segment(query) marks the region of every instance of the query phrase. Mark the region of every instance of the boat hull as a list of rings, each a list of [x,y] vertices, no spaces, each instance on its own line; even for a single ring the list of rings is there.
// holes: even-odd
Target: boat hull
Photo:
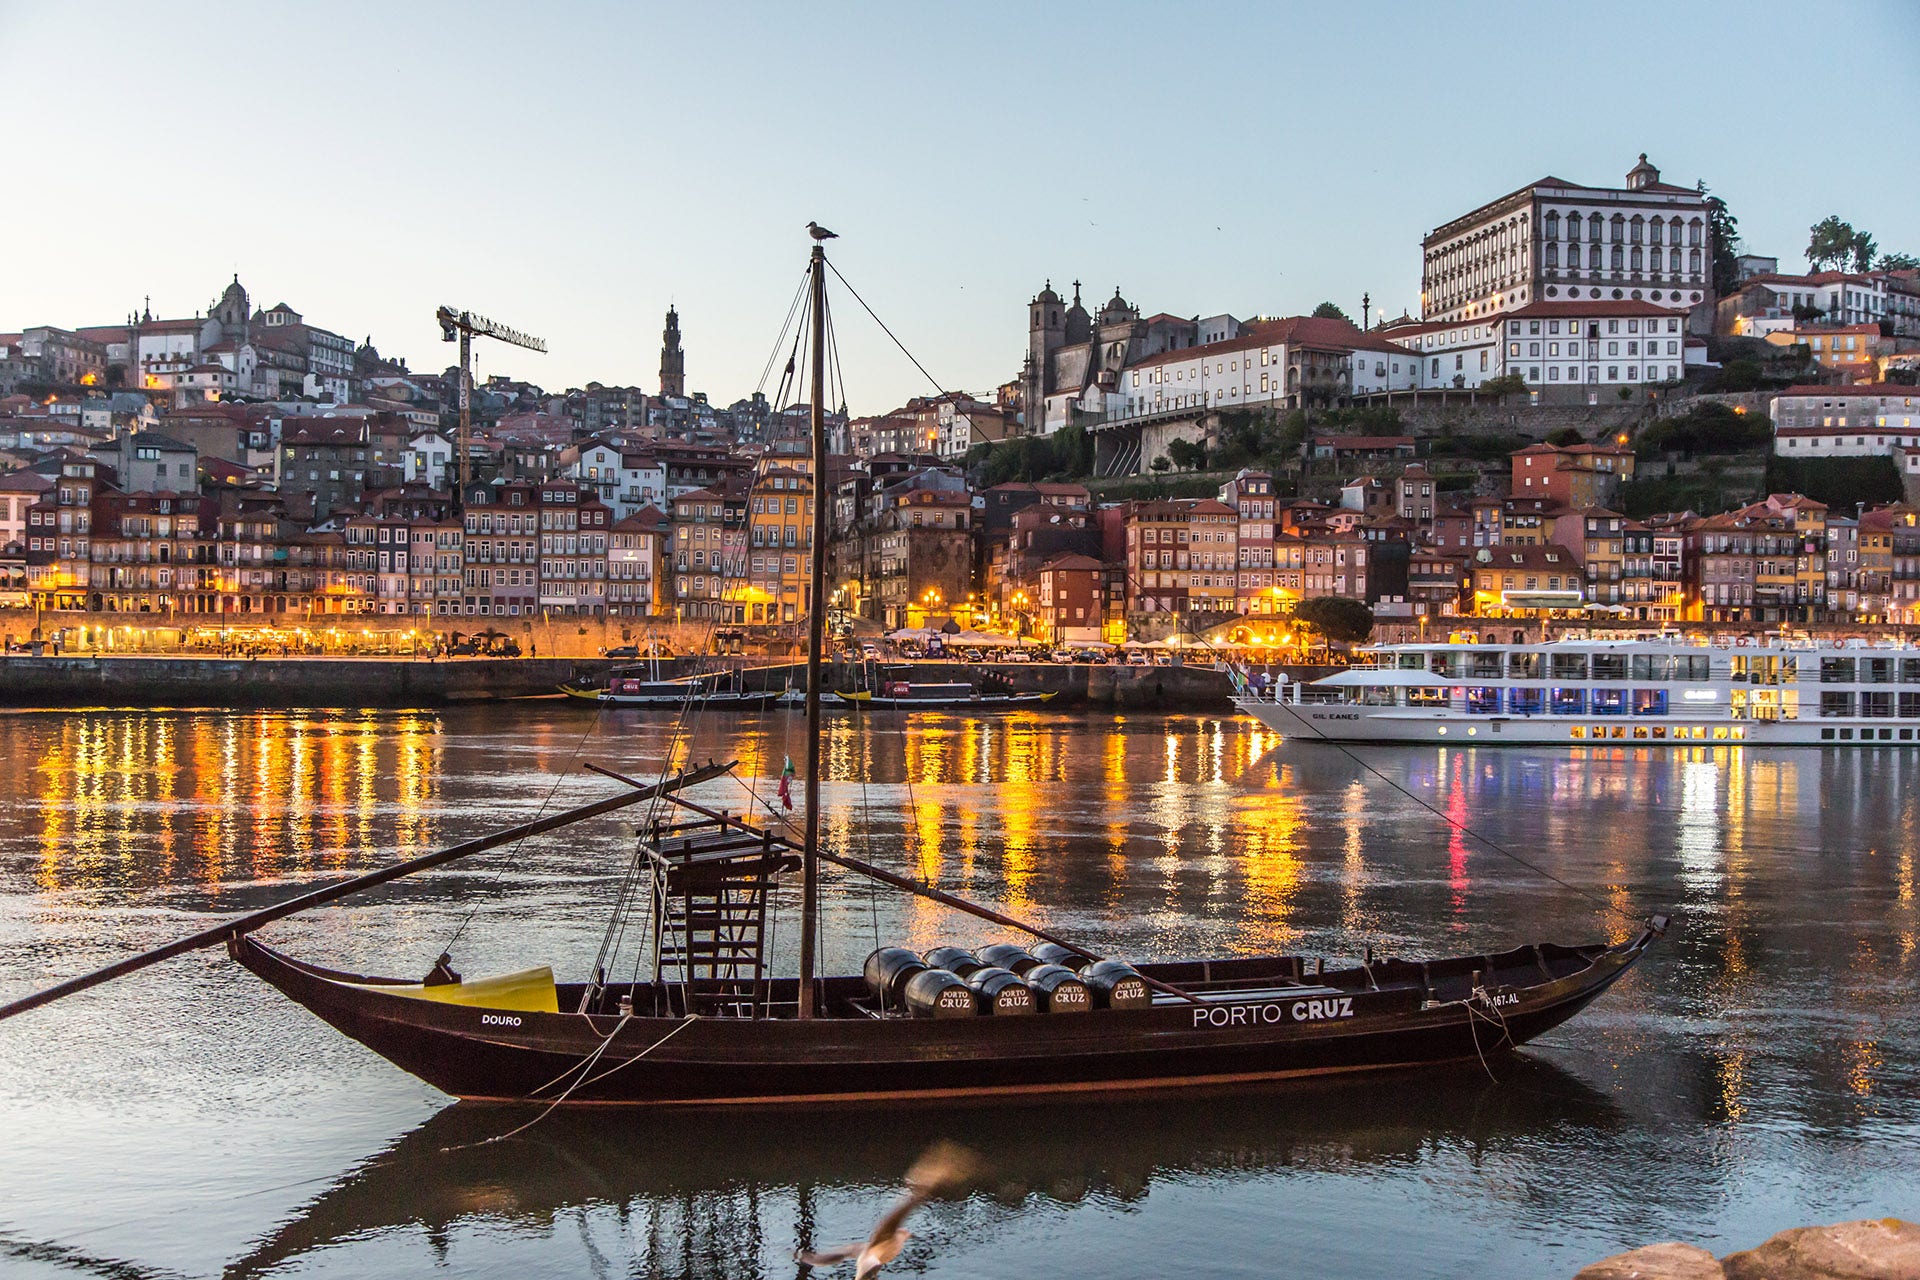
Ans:
[[[1039,1099],[1065,1094],[1125,1094],[1165,1088],[1246,1087],[1303,1076],[1407,1067],[1485,1057],[1523,1043],[1570,1018],[1627,970],[1654,935],[1610,949],[1550,949],[1558,958],[1550,971],[1540,949],[1434,964],[1432,983],[1314,994],[1320,987],[1212,994],[1200,1005],[1175,1000],[1140,1009],[1014,1017],[933,1018],[836,1016],[811,1019],[498,1013],[383,994],[368,980],[304,965],[246,936],[229,947],[238,962],[342,1032],[448,1094],[471,1100],[545,1102],[565,1097],[567,1104],[702,1107],[932,1104],[960,1098]],[[1149,975],[1201,972],[1202,962],[1142,967]],[[858,977],[824,980],[841,998],[859,988]],[[560,1009],[578,1006],[581,987],[562,987]],[[1527,986],[1498,979],[1525,975],[1533,965],[1538,979]],[[1469,965],[1485,966],[1486,978],[1468,978]]]
[[[1591,746],[1595,744],[1649,746],[1817,746],[1920,745],[1920,729],[1871,720],[1767,721],[1730,722],[1726,717],[1680,717],[1466,715],[1451,710],[1244,698],[1236,700],[1237,708],[1266,726],[1299,741],[1497,746]]]

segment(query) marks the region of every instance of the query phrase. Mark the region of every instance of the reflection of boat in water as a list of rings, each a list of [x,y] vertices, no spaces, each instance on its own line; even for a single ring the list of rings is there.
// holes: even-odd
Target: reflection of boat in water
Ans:
[[[545,1226],[565,1211],[602,1207],[623,1217],[661,1209],[689,1233],[708,1220],[746,1229],[718,1233],[749,1262],[761,1245],[759,1223],[737,1223],[745,1200],[763,1204],[783,1190],[838,1187],[885,1192],[930,1140],[951,1137],[984,1154],[989,1167],[978,1190],[999,1205],[1140,1199],[1160,1181],[1259,1176],[1288,1170],[1331,1171],[1414,1162],[1451,1143],[1483,1152],[1522,1147],[1540,1133],[1584,1130],[1595,1141],[1623,1127],[1627,1118],[1611,1100],[1551,1063],[1516,1056],[1499,1063],[1497,1086],[1476,1064],[1379,1080],[1302,1083],[1279,1093],[1235,1096],[1229,1104],[1203,1094],[1169,1095],[1161,1101],[867,1114],[704,1114],[557,1111],[508,1142],[477,1146],[525,1121],[523,1111],[461,1104],[446,1108],[338,1182],[225,1270],[229,1280],[266,1275],[317,1250],[398,1230],[424,1231],[443,1250],[464,1224]],[[671,1274],[684,1237],[635,1230],[635,1248],[671,1248],[674,1258],[637,1258],[638,1274]]]
[[[968,682],[927,683],[903,681],[885,681],[875,689],[837,693],[838,698],[873,709],[922,710],[945,709],[978,710],[1010,709],[1045,704],[1056,695],[1051,692],[983,692]]]

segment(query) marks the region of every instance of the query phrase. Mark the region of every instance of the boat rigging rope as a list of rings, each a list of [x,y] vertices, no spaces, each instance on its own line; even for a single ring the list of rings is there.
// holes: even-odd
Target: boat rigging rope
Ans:
[[[544,817],[561,787],[568,778],[573,764],[586,744],[599,730],[607,704],[599,703],[594,717],[583,734],[575,741],[567,757],[565,766],[556,773],[554,781],[534,816],[534,822]],[[481,909],[484,899],[476,893],[471,904],[436,954],[449,954],[454,944],[462,937]],[[516,841],[508,847],[508,856],[500,861],[486,887],[496,888],[514,862],[521,841]]]
[[[948,394],[945,389],[880,318],[839,271],[830,259],[825,259],[827,267],[881,329],[907,357],[917,370],[944,396]]]
[[[616,959],[625,936],[634,894],[645,857],[643,849],[637,845],[625,873],[593,966],[587,992],[583,993],[583,1007],[601,987],[603,975]],[[656,782],[656,792],[640,825],[643,830],[657,819],[666,793],[665,782],[674,769],[684,741],[690,747],[702,717],[709,708],[710,700],[695,697],[696,681],[682,700]],[[701,644],[703,654],[711,645],[716,621],[709,619]],[[636,949],[634,962],[636,983],[642,954]]]
[[[774,343],[768,359],[755,389],[756,394],[763,392],[767,381],[771,375],[789,330],[793,324],[796,313],[800,311],[809,296],[810,270],[803,272],[785,320]]]
[[[696,1019],[697,1015],[690,1013],[665,1034],[637,1054],[622,1060],[618,1065],[599,1075],[590,1077],[589,1073],[634,1014],[625,1012],[593,1051],[583,1057],[581,1061],[532,1092],[537,1094],[578,1071],[579,1075],[566,1089],[535,1116],[511,1130],[476,1142],[442,1148],[440,1153],[445,1154],[490,1145],[508,1140],[526,1131],[546,1118],[567,1100],[581,1085],[602,1080],[634,1062],[644,1058],[676,1036]]]

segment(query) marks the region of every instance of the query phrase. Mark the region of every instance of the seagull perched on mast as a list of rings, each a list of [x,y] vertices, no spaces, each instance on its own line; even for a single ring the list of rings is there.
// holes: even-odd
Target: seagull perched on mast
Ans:
[[[867,1241],[840,1246],[818,1252],[796,1251],[796,1260],[809,1267],[833,1266],[848,1260],[856,1260],[855,1280],[869,1280],[901,1253],[912,1234],[902,1228],[905,1220],[919,1205],[945,1189],[976,1175],[980,1163],[972,1151],[951,1142],[941,1141],[928,1148],[906,1173],[904,1194],[878,1223]]]
[[[811,220],[807,225],[807,229],[811,237],[817,241],[823,241],[834,238],[838,238],[836,233],[819,225]]]

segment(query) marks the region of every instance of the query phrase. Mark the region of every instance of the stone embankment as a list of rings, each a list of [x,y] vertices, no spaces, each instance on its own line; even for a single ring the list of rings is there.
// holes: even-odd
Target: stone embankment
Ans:
[[[1574,1280],[1915,1280],[1920,1277],[1920,1225],[1888,1217],[1782,1231],[1757,1248],[1734,1253],[1719,1259],[1704,1249],[1680,1243],[1657,1244],[1606,1259],[1581,1270]]]
[[[561,684],[600,683],[615,663],[603,658],[414,658],[8,655],[0,658],[0,704],[17,706],[268,707],[429,706],[553,695]],[[1232,684],[1227,671],[1203,664],[1153,665],[1017,663],[983,664],[929,662],[905,664],[834,663],[827,678],[830,689],[869,688],[876,679],[973,683],[984,688],[1055,693],[1049,707],[1221,712],[1232,710]],[[748,688],[801,687],[804,665],[751,660],[678,659],[659,663],[659,677],[670,678],[725,666],[738,667]],[[1311,679],[1328,668],[1289,668],[1291,679]]]
[[[606,660],[549,658],[425,658],[17,656],[0,657],[0,703],[18,706],[267,707],[425,706],[553,694],[559,685],[598,677],[608,668]]]

